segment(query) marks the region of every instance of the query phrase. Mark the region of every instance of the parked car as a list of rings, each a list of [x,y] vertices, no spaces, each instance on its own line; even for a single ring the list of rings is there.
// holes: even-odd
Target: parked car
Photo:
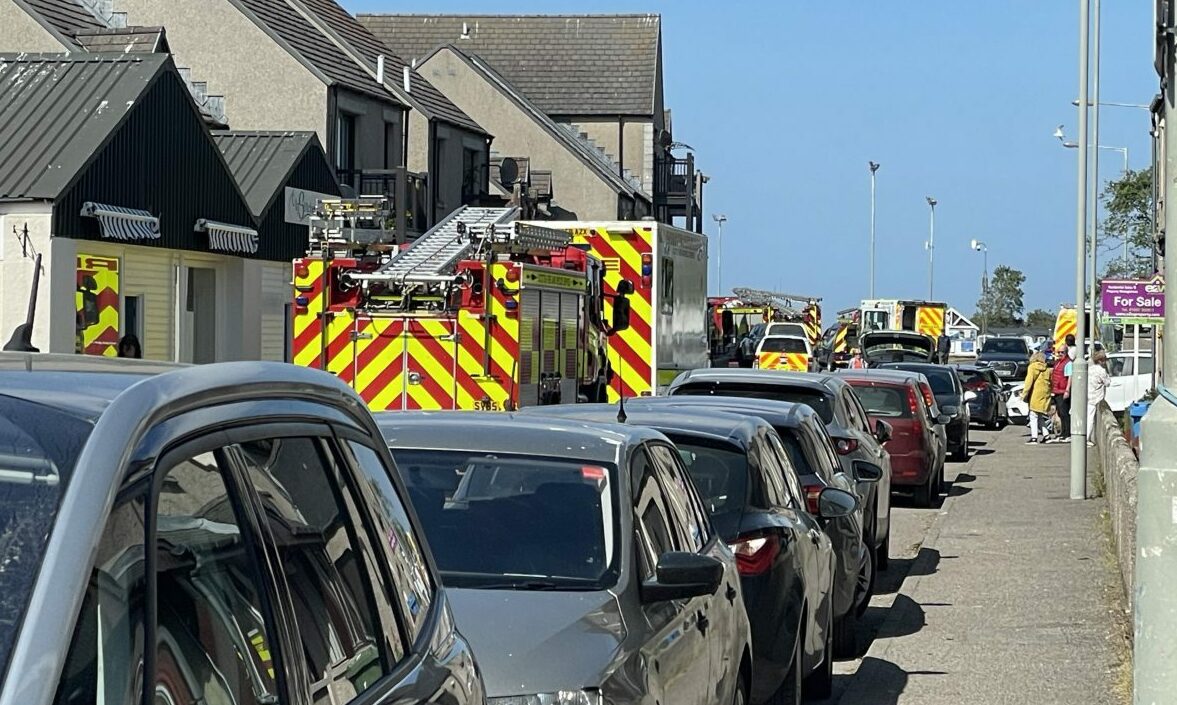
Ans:
[[[1111,377],[1111,383],[1106,393],[1106,401],[1113,412],[1119,413],[1125,411],[1129,406],[1143,397],[1152,388],[1153,358],[1151,351],[1123,351],[1108,355],[1108,370]]]
[[[186,367],[85,356],[0,353],[0,553],[0,702],[35,705],[95,703],[327,702],[335,697],[385,702],[482,704],[485,692],[472,652],[453,622],[448,601],[379,431],[359,396],[331,375],[281,363],[242,362]]]
[[[458,627],[469,636],[481,661],[491,702],[556,703],[745,703],[752,673],[750,626],[742,604],[737,559],[712,524],[677,449],[660,433],[637,425],[604,425],[513,413],[419,412],[379,414],[379,424],[400,466],[451,595]]]
[[[891,460],[892,486],[913,490],[916,504],[925,507],[932,507],[944,488],[944,449],[937,437],[937,426],[942,427],[951,420],[948,416],[933,417],[925,401],[918,381],[913,375],[887,370],[847,370],[841,374],[854,389],[871,418],[885,420],[892,426],[892,438],[885,444]]]
[[[966,392],[973,392],[975,396],[967,402],[971,421],[981,424],[990,429],[996,430],[1001,428],[1009,422],[1007,404],[1009,393],[993,367],[984,367],[969,365],[955,365],[957,373]]]
[[[1031,352],[1024,337],[990,337],[985,340],[977,357],[976,367],[987,367],[993,370],[1003,385],[1009,385],[1024,380],[1029,364]]]
[[[753,660],[752,702],[800,702],[802,692],[825,698],[832,691],[833,631],[832,585],[836,561],[831,541],[821,530],[820,519],[834,519],[851,515],[857,508],[857,496],[828,486],[817,495],[810,515],[805,495],[781,439],[769,423],[757,417],[712,411],[705,415],[689,408],[663,406],[644,409],[626,408],[624,424],[650,427],[666,435],[677,447],[719,533],[736,554],[742,583],[744,602],[752,628]],[[606,404],[585,404],[534,409],[535,414],[607,423],[618,418],[619,406]]]
[[[859,495],[865,498],[867,544],[874,548],[877,568],[884,571],[889,563],[890,517],[890,460],[882,445],[890,436],[890,429],[886,422],[880,422],[871,427],[867,415],[850,387],[845,381],[830,373],[804,373],[716,368],[682,372],[671,384],[667,391],[668,395],[725,396],[765,399],[807,404],[815,410],[826,425],[847,475],[855,476],[854,461],[859,459],[883,468],[882,478],[877,482],[859,482]]]
[[[775,370],[812,371],[815,361],[810,344],[807,338],[801,336],[785,335],[768,335],[761,339],[757,346],[753,367],[760,369]]]
[[[969,427],[971,420],[968,403],[976,394],[966,391],[954,369],[943,365],[912,363],[889,363],[881,366],[885,369],[895,369],[921,373],[928,379],[938,408],[951,419],[946,425],[948,450],[954,460],[967,462],[969,451]]]
[[[937,358],[937,341],[933,337],[916,332],[884,330],[886,331],[873,331],[860,335],[859,340],[864,359],[871,368],[886,363],[916,362],[933,363]]]
[[[808,339],[808,335],[803,324],[796,322],[774,322],[767,325],[764,334],[766,337],[771,336],[797,336]]]
[[[767,324],[763,323],[754,324],[737,342],[737,356],[740,366],[745,367],[751,367],[755,358],[755,351],[761,339],[765,336],[767,328]]]
[[[670,397],[651,397],[628,400],[625,408],[657,410],[671,408],[698,413],[716,411],[756,416],[769,423],[779,434],[805,496],[807,508],[812,515],[819,515],[818,497],[825,487],[836,487],[856,494],[859,482],[877,482],[883,471],[880,467],[859,462],[855,464],[856,477],[847,476],[843,469],[824,424],[812,408],[804,404],[733,397],[699,397],[681,395]],[[818,520],[832,543],[837,561],[833,583],[834,639],[834,655],[839,658],[857,656],[857,619],[867,608],[873,592],[875,573],[873,551],[867,548],[864,526],[863,500],[859,497],[859,508],[848,516]]]
[[[1011,423],[1017,423],[1022,424],[1027,422],[1029,417],[1029,407],[1027,402],[1022,399],[1024,391],[1024,382],[1017,382],[1008,389],[1009,395],[1006,401],[1008,418]]]

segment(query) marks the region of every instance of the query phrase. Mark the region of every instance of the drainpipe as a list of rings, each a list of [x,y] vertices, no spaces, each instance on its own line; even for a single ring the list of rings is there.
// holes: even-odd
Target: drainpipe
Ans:
[[[618,115],[618,174],[623,180],[625,177],[624,156],[625,152],[624,143],[625,139],[624,130],[625,120],[624,116]]]

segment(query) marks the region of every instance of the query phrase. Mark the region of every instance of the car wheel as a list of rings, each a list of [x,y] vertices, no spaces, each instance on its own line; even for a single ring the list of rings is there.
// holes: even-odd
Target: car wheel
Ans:
[[[992,419],[986,426],[989,430],[1001,430],[1001,417],[999,411],[995,408]]]
[[[967,461],[969,456],[969,440],[967,430],[963,433],[963,437],[959,447],[953,451],[952,455],[953,461],[963,462]]]
[[[833,674],[833,662],[836,652],[833,613],[832,615],[832,601],[828,615],[823,666],[818,670],[805,678],[803,689],[807,697],[815,699],[826,699],[832,694]]]
[[[793,650],[794,652],[791,666],[780,688],[766,701],[766,705],[802,705],[803,685],[804,678],[802,674],[803,667],[802,654],[804,642],[803,634],[799,630],[797,639]]]
[[[857,579],[854,599],[855,603],[852,608],[860,617],[864,614],[874,593],[877,574],[876,568],[875,551],[868,548],[864,552],[864,560]]]

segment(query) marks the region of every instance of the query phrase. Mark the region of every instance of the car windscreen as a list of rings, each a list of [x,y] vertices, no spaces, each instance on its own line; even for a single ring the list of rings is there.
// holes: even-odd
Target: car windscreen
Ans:
[[[911,418],[912,414],[906,390],[901,388],[892,386],[864,385],[852,384],[859,399],[870,416],[882,418]]]
[[[983,353],[1014,354],[1029,355],[1028,348],[1024,340],[1018,339],[989,339],[984,342],[981,351]]]
[[[979,370],[958,369],[958,375],[963,385],[977,385],[988,382],[988,380],[984,372]]]
[[[805,341],[799,338],[783,337],[767,337],[762,340],[760,348],[760,352],[773,353],[791,353],[806,354],[807,352]]]
[[[744,382],[709,381],[681,385],[671,390],[670,395],[707,396],[720,396],[765,399],[805,404],[814,409],[826,425],[834,420],[833,394],[824,390],[803,386],[793,386],[778,383],[762,384]]]
[[[5,672],[44,553],[66,485],[82,448],[92,429],[92,424],[49,407],[0,395],[0,681]]]
[[[747,455],[738,448],[729,444],[709,441],[668,432],[668,437],[674,442],[703,501],[708,508],[715,529],[722,537],[731,537],[738,533],[741,518],[747,502],[748,490],[748,466]]]
[[[616,582],[616,467],[608,464],[576,462],[538,456],[392,448],[444,580],[455,587],[510,589],[554,589],[591,590],[607,588]]]

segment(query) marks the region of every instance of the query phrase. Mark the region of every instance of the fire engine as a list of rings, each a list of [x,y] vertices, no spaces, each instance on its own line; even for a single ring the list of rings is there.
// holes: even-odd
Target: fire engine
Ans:
[[[709,298],[709,311],[711,362],[713,367],[731,366],[735,365],[749,367],[753,365],[757,346],[771,323],[798,323],[811,348],[817,346],[821,339],[821,297],[776,292],[741,287],[732,289],[734,296]]]
[[[843,368],[848,364],[851,350],[857,347],[859,334],[877,330],[913,331],[930,336],[938,341],[946,335],[946,314],[948,307],[946,303],[917,300],[887,299],[864,299],[858,307],[838,311],[836,324],[825,331],[817,355],[822,366],[826,368]]]
[[[614,298],[623,282],[632,282],[630,328],[608,338],[608,354],[614,376],[608,394],[610,402],[622,397],[652,395],[669,384],[680,372],[708,366],[707,322],[707,241],[705,236],[658,222],[644,220],[636,222],[545,221],[536,224],[565,231],[605,264],[604,298],[607,315],[614,310]]]
[[[408,246],[396,246],[386,201],[376,198],[324,200],[311,222],[309,254],[294,261],[294,363],[328,370],[352,386],[374,410],[401,409],[511,410],[520,406],[606,400],[606,388],[613,375],[607,356],[608,337],[627,330],[633,282],[617,278],[605,293],[606,267],[587,248],[574,245],[568,232],[517,221],[518,207],[461,207]],[[604,319],[607,300],[612,320]]]

